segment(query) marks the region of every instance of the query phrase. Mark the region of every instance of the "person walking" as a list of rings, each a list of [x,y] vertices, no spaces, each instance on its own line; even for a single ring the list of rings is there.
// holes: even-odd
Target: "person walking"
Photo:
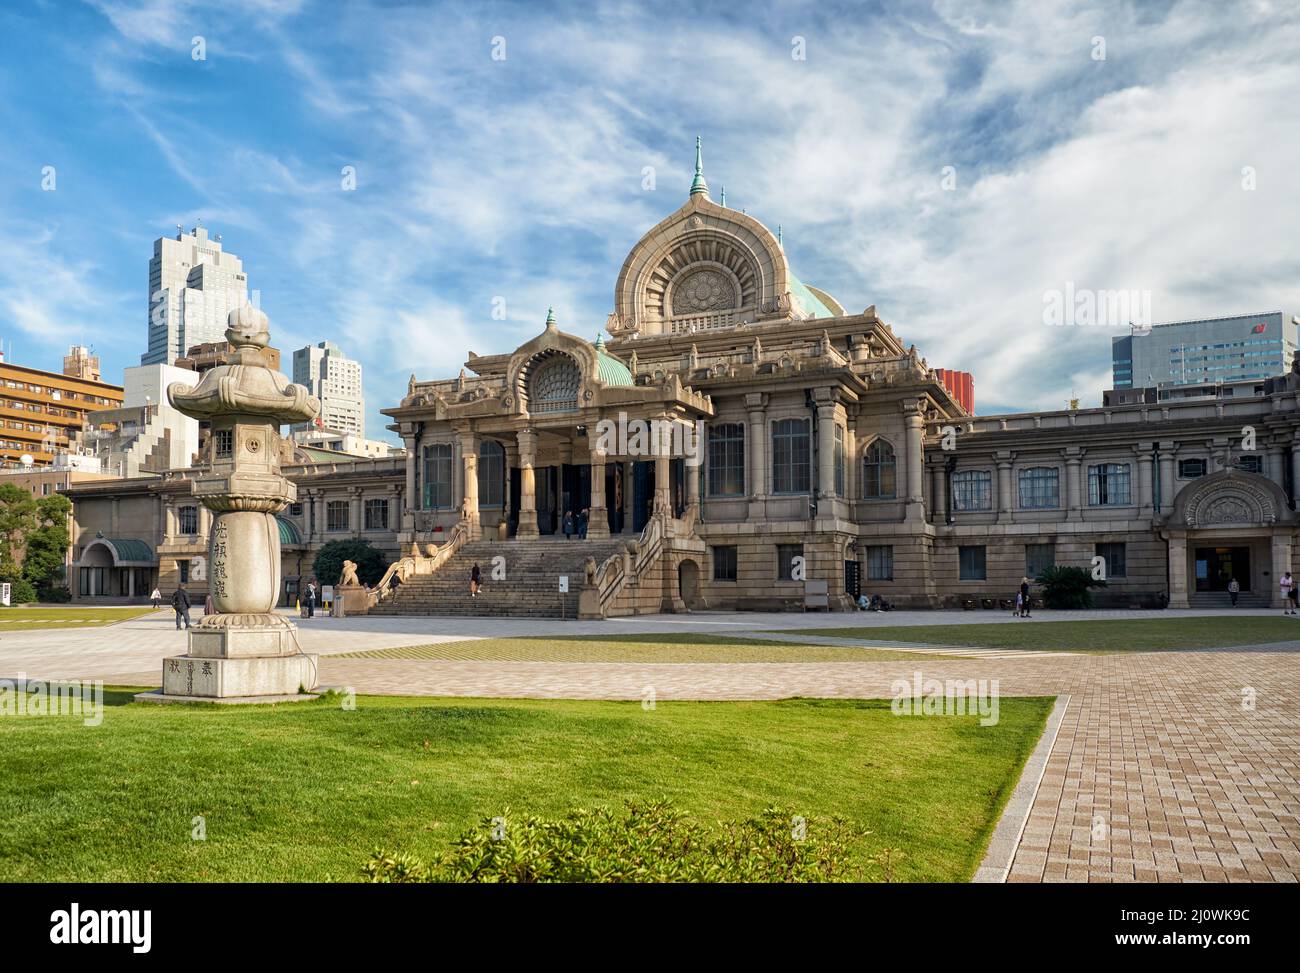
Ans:
[[[317,595],[316,585],[314,579],[308,582],[306,593],[307,618],[313,618]]]
[[[479,564],[475,562],[472,567],[470,574],[470,593],[471,597],[477,597],[481,582],[481,573]]]
[[[155,587],[152,592],[151,597],[153,609],[156,610],[160,608],[162,597],[161,593],[158,587]]]
[[[562,530],[567,540],[571,540],[575,529],[575,520],[572,511],[566,511],[563,518],[562,525]]]
[[[1230,597],[1232,607],[1237,607],[1240,590],[1240,584],[1234,577],[1230,579],[1227,589]]]
[[[184,584],[179,584],[171,599],[171,605],[175,613],[176,630],[181,630],[183,621],[185,629],[189,629],[191,625],[189,614],[191,603]]]
[[[1022,617],[1026,618],[1031,617],[1030,606],[1030,581],[1027,576],[1022,576],[1022,581],[1020,587],[1020,594],[1022,601]]]
[[[1295,582],[1290,572],[1286,571],[1280,582],[1281,593],[1284,603],[1284,615],[1296,615],[1295,602],[1296,593],[1295,586]]]

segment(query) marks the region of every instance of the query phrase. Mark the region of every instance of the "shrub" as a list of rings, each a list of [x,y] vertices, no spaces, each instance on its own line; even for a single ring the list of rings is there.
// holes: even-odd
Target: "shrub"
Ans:
[[[3,580],[8,580],[11,585],[10,600],[12,605],[26,604],[37,601],[36,590],[29,581],[21,577],[11,577]]]
[[[373,586],[382,578],[388,566],[383,554],[366,540],[351,539],[330,541],[321,548],[313,562],[314,572],[321,585],[336,585],[341,577],[343,560],[356,561],[358,579],[363,583]]]
[[[441,857],[429,864],[407,854],[377,850],[362,868],[369,881],[385,883],[430,882],[494,883],[571,882],[815,882],[863,880],[874,860],[866,857],[862,839],[871,833],[838,818],[827,821],[805,821],[774,807],[746,820],[707,827],[693,821],[666,801],[627,804],[621,814],[609,809],[576,809],[559,821],[532,816],[488,818],[463,833]]]
[[[72,595],[70,589],[65,586],[52,586],[38,589],[38,598],[39,602],[56,604],[72,602]]]
[[[1092,603],[1090,589],[1096,587],[1106,587],[1106,582],[1092,577],[1091,572],[1086,568],[1067,566],[1055,566],[1045,569],[1035,580],[1044,587],[1043,598],[1047,607],[1056,609],[1089,608]]]

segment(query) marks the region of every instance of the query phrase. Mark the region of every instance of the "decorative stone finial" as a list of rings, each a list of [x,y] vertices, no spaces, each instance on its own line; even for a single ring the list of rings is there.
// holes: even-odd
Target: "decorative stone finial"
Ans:
[[[556,329],[556,322],[553,307],[549,307],[546,322],[546,328],[552,330]]]
[[[726,199],[725,184],[722,184],[720,191],[720,205],[725,208],[726,206]]]
[[[701,137],[697,136],[696,141],[696,157],[694,178],[690,190],[690,196],[701,194],[708,198],[708,187],[703,175],[702,166],[702,141]]]
[[[225,335],[228,342],[237,349],[247,347],[264,348],[269,345],[269,322],[266,314],[248,302],[228,314],[228,325]]]

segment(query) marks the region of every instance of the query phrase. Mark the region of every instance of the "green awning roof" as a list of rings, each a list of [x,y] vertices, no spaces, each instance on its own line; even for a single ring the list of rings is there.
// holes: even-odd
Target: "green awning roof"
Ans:
[[[158,563],[152,548],[145,540],[124,538],[109,538],[98,535],[87,547],[100,543],[108,548],[116,566],[153,565]]]
[[[278,516],[276,518],[281,545],[287,544],[298,545],[302,544],[302,539],[301,534],[296,524],[282,517]]]

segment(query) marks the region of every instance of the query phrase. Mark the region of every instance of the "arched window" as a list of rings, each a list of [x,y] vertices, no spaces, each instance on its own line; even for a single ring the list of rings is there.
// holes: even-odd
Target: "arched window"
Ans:
[[[953,509],[959,511],[992,510],[992,476],[989,470],[968,470],[954,473],[952,477],[952,489]]]
[[[453,472],[453,452],[451,444],[435,444],[424,447],[423,509],[447,509],[453,506],[454,477]]]
[[[581,377],[577,363],[568,355],[554,354],[537,363],[529,384],[529,412],[544,412],[565,411],[578,408],[578,393]]]
[[[865,450],[863,466],[863,499],[879,499],[894,498],[896,494],[896,459],[893,447],[884,439],[877,439]]]
[[[808,493],[811,487],[811,444],[809,419],[783,419],[772,424],[773,465],[773,494]]]
[[[495,440],[483,440],[479,449],[477,467],[479,501],[480,507],[498,507],[503,505],[504,491],[504,471],[505,455],[503,446]]]
[[[714,423],[708,427],[708,496],[742,496],[744,492],[744,460],[745,426],[740,423]]]

